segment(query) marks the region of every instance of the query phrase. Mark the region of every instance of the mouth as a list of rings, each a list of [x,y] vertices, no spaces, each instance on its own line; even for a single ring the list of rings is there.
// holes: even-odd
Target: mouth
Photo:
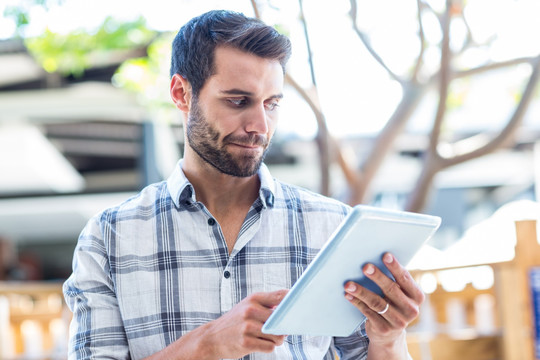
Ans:
[[[253,151],[265,150],[268,146],[269,142],[265,136],[259,135],[239,136],[227,135],[223,140],[224,144],[230,145],[234,148],[239,148],[244,150]]]
[[[246,149],[256,149],[263,148],[263,146],[262,145],[252,144],[247,144],[235,143],[231,143],[229,144],[238,147],[240,147]]]
[[[248,154],[252,154],[252,156],[259,156],[257,155],[263,153],[264,149],[264,146],[260,145],[242,144],[234,143],[230,143],[227,145],[230,145],[233,152],[242,152],[247,155]],[[236,150],[233,149],[238,149]]]

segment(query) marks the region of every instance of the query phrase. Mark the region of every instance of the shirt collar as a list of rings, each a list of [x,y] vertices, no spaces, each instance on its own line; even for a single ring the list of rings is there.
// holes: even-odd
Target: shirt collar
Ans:
[[[275,196],[276,188],[275,190],[276,185],[275,181],[266,165],[262,164],[258,172],[261,184],[259,195],[264,207],[268,207],[273,208],[274,204]]]
[[[167,187],[173,201],[178,209],[190,205],[196,201],[195,193],[191,184],[185,175],[182,169],[183,159],[178,161],[178,162],[174,170],[167,180]],[[258,174],[261,184],[259,192],[259,197],[264,207],[273,207],[275,198],[275,182],[266,165],[263,163],[258,171]]]
[[[167,180],[167,187],[170,195],[177,208],[184,207],[192,203],[196,202],[195,195],[193,187],[183,172],[182,167],[183,159],[179,160],[174,169],[174,170]]]

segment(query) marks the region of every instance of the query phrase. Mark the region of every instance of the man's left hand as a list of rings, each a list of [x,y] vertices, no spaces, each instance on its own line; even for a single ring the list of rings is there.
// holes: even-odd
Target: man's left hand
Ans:
[[[382,297],[351,281],[345,284],[346,298],[362,312],[367,318],[366,331],[370,341],[370,358],[374,355],[371,350],[376,348],[383,352],[389,351],[390,358],[394,358],[390,353],[396,355],[401,354],[395,358],[402,358],[403,353],[406,349],[405,328],[418,317],[420,306],[424,302],[425,296],[410,274],[389,252],[383,256],[383,262],[395,279],[395,282],[387,276],[379,269],[372,264],[365,265],[363,271],[366,276],[380,287],[384,295]],[[372,358],[379,358],[378,355]]]

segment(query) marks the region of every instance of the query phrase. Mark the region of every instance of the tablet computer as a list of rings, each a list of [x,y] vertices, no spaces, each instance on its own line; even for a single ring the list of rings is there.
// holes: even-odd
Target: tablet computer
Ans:
[[[383,264],[382,257],[384,253],[391,252],[403,266],[407,265],[415,254],[426,241],[430,239],[440,225],[441,219],[435,216],[385,209],[357,204],[340,225],[265,323],[262,329],[264,333],[279,335],[300,335],[347,336],[353,333],[366,317],[344,297],[344,284],[351,280],[381,295],[381,291],[376,284],[363,275],[362,268],[367,262],[372,263],[393,279],[390,273]]]

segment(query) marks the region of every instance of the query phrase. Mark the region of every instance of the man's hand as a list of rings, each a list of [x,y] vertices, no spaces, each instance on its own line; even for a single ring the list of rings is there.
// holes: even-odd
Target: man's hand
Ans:
[[[206,338],[205,342],[213,354],[218,358],[240,358],[248,354],[255,352],[272,352],[275,347],[283,343],[285,336],[279,336],[262,333],[261,329],[264,323],[271,314],[273,310],[281,301],[289,290],[278,290],[278,291],[263,293],[255,293],[247,297],[235,306],[227,313],[218,319],[209,323],[206,332]]]
[[[407,351],[405,333],[406,328],[419,314],[419,309],[424,300],[425,296],[410,274],[391,254],[387,253],[383,258],[383,262],[396,280],[395,282],[384,274],[381,270],[371,264],[367,264],[363,269],[364,274],[378,285],[383,292],[384,298],[353,282],[345,283],[346,298],[362,312],[367,318],[366,331],[370,340],[368,359],[407,359]]]
[[[254,352],[271,352],[284,341],[285,335],[281,336],[263,334],[261,330],[264,323],[271,314],[273,310],[287,294],[288,290],[279,290],[273,292],[255,293],[245,298],[227,313],[219,318],[197,328],[189,332],[161,351],[145,359],[148,360],[166,359],[171,360],[217,360],[225,358],[239,358]]]

